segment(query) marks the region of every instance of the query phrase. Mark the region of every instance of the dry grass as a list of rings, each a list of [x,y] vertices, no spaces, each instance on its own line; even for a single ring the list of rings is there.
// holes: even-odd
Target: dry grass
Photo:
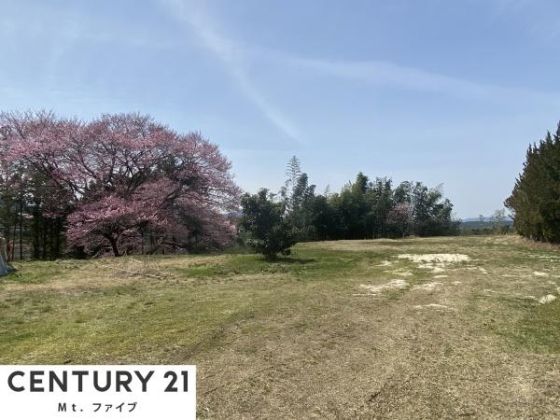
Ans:
[[[199,418],[511,418],[559,418],[560,410],[560,298],[540,305],[539,298],[560,295],[560,254],[557,248],[535,245],[513,236],[414,239],[394,241],[346,241],[300,244],[293,258],[270,263],[252,255],[113,259],[20,264],[18,274],[0,283],[0,363],[194,363],[198,365]],[[438,274],[420,258],[402,259],[398,255],[457,254],[469,256],[468,261],[437,261]],[[396,279],[404,279],[397,288],[383,287]]]

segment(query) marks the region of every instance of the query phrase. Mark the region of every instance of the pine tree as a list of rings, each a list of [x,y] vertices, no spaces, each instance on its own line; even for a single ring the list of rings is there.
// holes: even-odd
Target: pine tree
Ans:
[[[506,206],[514,212],[514,225],[519,234],[538,241],[555,242],[560,242],[560,123],[555,134],[548,132],[544,139],[535,144],[529,146],[522,172],[517,179],[511,195],[505,202]]]

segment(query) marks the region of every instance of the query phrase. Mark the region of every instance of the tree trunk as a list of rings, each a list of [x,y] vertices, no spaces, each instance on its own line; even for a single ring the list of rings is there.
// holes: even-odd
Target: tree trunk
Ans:
[[[40,234],[41,224],[38,204],[35,202],[32,213],[32,251],[33,259],[39,259],[41,254],[40,253]]]
[[[23,198],[20,198],[19,219],[19,254],[20,260],[23,260]]]
[[[112,237],[107,237],[107,238],[110,243],[113,253],[115,257],[119,257],[120,255],[118,248],[117,241],[118,240]]]
[[[60,257],[61,253],[61,236],[62,226],[60,218],[57,217],[56,222],[56,228],[55,241],[54,248],[55,246],[54,253],[54,257],[55,259]]]
[[[15,260],[15,247],[16,243],[17,225],[17,218],[15,218],[14,221],[13,231],[12,238],[12,245],[10,250],[10,254],[12,254],[8,256],[12,262],[13,261]]]

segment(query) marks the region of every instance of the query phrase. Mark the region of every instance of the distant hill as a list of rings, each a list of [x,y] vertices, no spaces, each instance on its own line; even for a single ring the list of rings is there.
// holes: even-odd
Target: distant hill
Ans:
[[[495,222],[495,218],[492,216],[483,216],[482,219],[479,215],[478,217],[472,217],[461,219],[463,223],[468,222],[482,222],[480,221],[489,222]],[[506,217],[505,221],[508,223],[513,223],[513,219],[509,218],[511,217]]]

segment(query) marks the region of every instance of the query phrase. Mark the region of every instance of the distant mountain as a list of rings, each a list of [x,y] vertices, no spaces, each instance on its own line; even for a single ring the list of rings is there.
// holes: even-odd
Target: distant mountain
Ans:
[[[495,222],[495,220],[493,216],[487,216],[489,217],[484,216],[481,221],[481,217],[473,217],[465,218],[461,219],[462,223],[473,222]],[[508,224],[509,224],[513,223],[513,219],[510,217],[506,216],[505,220],[503,221]]]
[[[491,230],[495,228],[497,223],[496,221],[490,218],[487,218],[483,221],[478,218],[470,218],[468,219],[463,219],[460,224],[460,228],[463,230],[471,230],[476,229],[480,230],[489,229]],[[509,227],[513,225],[513,220],[510,218],[506,218],[501,224],[501,226],[507,226]]]

